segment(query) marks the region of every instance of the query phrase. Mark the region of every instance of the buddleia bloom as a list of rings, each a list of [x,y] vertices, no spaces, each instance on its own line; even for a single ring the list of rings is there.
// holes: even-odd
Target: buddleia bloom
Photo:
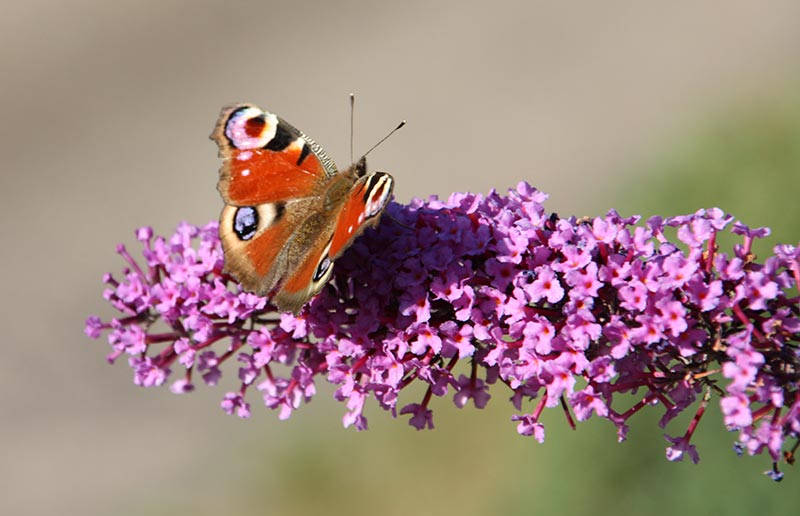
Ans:
[[[720,403],[727,429],[739,431],[735,449],[753,455],[767,453],[773,462],[770,476],[781,478],[777,465],[784,455],[791,461],[800,429],[798,285],[800,281],[800,249],[782,244],[762,263],[751,254],[753,240],[768,235],[767,229],[751,229],[716,208],[672,218],[623,217],[614,211],[594,219],[561,218],[544,210],[546,195],[522,182],[507,195],[454,194],[447,199],[414,200],[407,206],[391,203],[379,228],[365,232],[335,264],[333,280],[296,315],[276,312],[269,300],[244,291],[226,274],[215,222],[199,228],[184,222],[170,238],[158,237],[145,227],[135,233],[144,248],[138,260],[121,245],[118,250],[128,265],[119,276],[107,275],[104,296],[119,314],[108,322],[90,316],[85,331],[93,339],[107,333],[111,363],[125,356],[138,386],[169,385],[174,393],[190,392],[199,382],[215,386],[224,372],[238,375],[240,389],[225,394],[220,405],[225,412],[247,418],[256,399],[285,419],[315,395],[318,380],[336,384],[335,398],[344,403],[343,425],[366,430],[365,403],[375,403],[419,429],[433,428],[433,397],[450,396],[457,406],[485,407],[491,396],[509,396],[517,414],[512,417],[520,434],[544,441],[543,409],[558,407],[571,425],[596,415],[617,426],[619,440],[625,440],[629,420],[647,406],[662,406],[661,427],[687,409],[695,414],[684,434],[668,436],[667,459],[699,461],[692,437],[710,401]],[[727,253],[717,248],[716,237],[721,231],[732,231],[743,240]],[[404,389],[415,382],[426,387],[421,399],[408,399]]]

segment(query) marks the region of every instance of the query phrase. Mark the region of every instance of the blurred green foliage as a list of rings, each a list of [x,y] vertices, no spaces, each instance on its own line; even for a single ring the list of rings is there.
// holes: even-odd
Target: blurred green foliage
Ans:
[[[800,239],[800,104],[800,90],[796,86],[731,106],[675,136],[675,141],[663,147],[660,155],[640,168],[638,176],[647,180],[631,180],[631,190],[622,192],[615,206],[624,213],[640,213],[646,217],[655,214],[664,216],[691,213],[700,208],[719,207],[751,227],[769,226],[772,230],[770,237],[757,242],[754,249],[761,259],[767,258],[776,243],[797,244]],[[722,251],[741,241],[740,237],[720,235],[720,247]]]

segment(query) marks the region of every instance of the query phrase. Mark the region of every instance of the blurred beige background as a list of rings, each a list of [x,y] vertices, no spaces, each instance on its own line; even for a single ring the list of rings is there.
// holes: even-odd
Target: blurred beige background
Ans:
[[[3,359],[0,363],[0,514],[422,514],[438,512],[526,514],[531,507],[514,502],[543,476],[563,475],[601,457],[631,454],[631,447],[617,446],[608,424],[568,433],[562,420],[552,416],[545,445],[516,436],[505,393],[497,393],[489,411],[454,411],[449,397],[435,403],[436,431],[419,433],[371,407],[369,433],[341,429],[343,407],[330,399],[330,388],[284,423],[252,397],[254,418],[244,422],[224,415],[217,404],[236,376],[230,367],[226,384],[180,397],[161,389],[136,389],[126,364],[105,365],[106,342],[88,340],[81,331],[88,314],[113,315],[102,299],[101,274],[123,267],[113,250],[118,241],[132,242],[133,229],[144,224],[166,233],[182,220],[201,224],[217,217],[221,204],[215,186],[218,163],[215,146],[207,139],[222,104],[249,100],[279,114],[321,143],[341,166],[349,161],[348,92],[357,92],[355,152],[363,151],[403,118],[409,124],[371,155],[371,166],[395,174],[397,200],[461,190],[507,189],[523,178],[552,195],[547,207],[563,214],[599,214],[614,206],[615,193],[645,177],[630,172],[667,139],[710,112],[796,78],[800,60],[800,4],[794,1],[656,2],[328,2],[6,1],[0,8],[0,128],[3,265]],[[556,452],[590,437],[600,435],[594,447],[567,460]],[[564,504],[560,514],[581,513],[567,486],[548,495]],[[648,428],[657,443],[636,459],[664,462],[660,430]],[[696,491],[705,469],[670,464]],[[737,475],[758,477],[761,465],[739,462]],[[713,439],[733,439],[719,428],[707,428]],[[641,479],[620,477],[636,493]]]

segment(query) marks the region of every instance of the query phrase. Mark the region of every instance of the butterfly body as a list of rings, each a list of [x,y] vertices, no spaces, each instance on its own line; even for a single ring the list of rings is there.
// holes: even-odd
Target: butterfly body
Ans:
[[[220,235],[225,255],[225,269],[237,279],[246,290],[262,295],[272,295],[272,302],[282,311],[298,312],[305,302],[320,291],[332,274],[332,263],[366,227],[376,225],[392,193],[393,177],[380,172],[367,173],[365,157],[340,173],[322,148],[304,134],[275,115],[250,104],[239,104],[223,109],[211,138],[218,144],[223,161],[218,187],[225,204],[220,217]]]

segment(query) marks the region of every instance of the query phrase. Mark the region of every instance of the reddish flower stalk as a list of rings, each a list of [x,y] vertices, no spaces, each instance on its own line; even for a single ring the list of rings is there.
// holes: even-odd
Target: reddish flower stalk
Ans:
[[[248,418],[253,385],[262,394],[264,403],[285,418],[316,393],[315,380],[321,376],[339,386],[334,397],[346,403],[345,426],[367,429],[362,407],[370,396],[396,416],[400,392],[415,381],[428,384],[423,400],[400,407],[416,428],[433,428],[431,401],[452,392],[459,408],[471,399],[479,409],[489,401],[489,386],[498,383],[509,388],[519,432],[543,441],[542,409],[562,405],[570,426],[595,414],[616,424],[620,441],[626,437],[628,419],[651,403],[665,407],[662,427],[682,411],[698,405],[689,429],[679,438],[668,437],[667,458],[680,461],[687,452],[695,463],[700,458],[690,441],[713,394],[718,395],[728,428],[739,430],[738,448],[754,455],[767,450],[774,463],[769,476],[780,480],[778,465],[784,447],[789,458],[800,434],[800,309],[797,298],[800,252],[795,246],[776,246],[774,255],[759,264],[750,253],[751,242],[769,232],[735,223],[732,230],[745,238],[729,255],[716,248],[716,235],[733,221],[718,208],[666,219],[655,217],[638,226],[639,217],[623,218],[614,211],[592,220],[562,219],[543,210],[544,195],[523,182],[507,196],[455,194],[446,200],[413,201],[409,206],[389,205],[387,217],[376,231],[368,231],[337,261],[333,280],[296,316],[276,313],[266,299],[244,292],[224,273],[216,222],[200,228],[184,223],[168,241],[145,227],[136,233],[144,248],[145,271],[121,245],[119,251],[128,264],[120,280],[107,275],[105,297],[122,316],[107,322],[90,316],[85,332],[94,339],[107,331],[112,361],[127,353],[138,386],[162,385],[177,367],[185,372],[171,384],[174,392],[190,392],[196,372],[211,386],[235,357],[241,388],[224,396],[223,410]],[[644,390],[644,396],[632,405],[613,395]],[[666,228],[675,228],[683,248],[665,236]]]

